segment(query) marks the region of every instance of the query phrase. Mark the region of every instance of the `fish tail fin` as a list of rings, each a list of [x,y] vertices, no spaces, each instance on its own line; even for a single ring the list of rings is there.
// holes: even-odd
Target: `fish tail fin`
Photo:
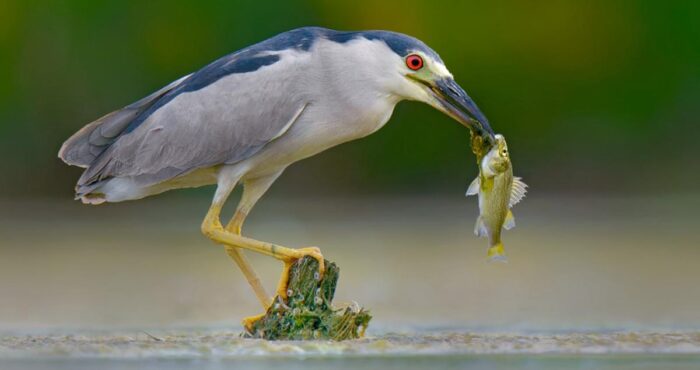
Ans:
[[[489,259],[489,262],[507,262],[507,258],[506,258],[504,249],[503,244],[499,242],[498,244],[491,246],[488,250],[487,255]]]

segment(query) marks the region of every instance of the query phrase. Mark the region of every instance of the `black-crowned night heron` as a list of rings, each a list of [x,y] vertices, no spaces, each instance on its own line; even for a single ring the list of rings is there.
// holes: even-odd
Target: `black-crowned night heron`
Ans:
[[[284,270],[276,292],[282,297],[286,297],[288,269],[294,261],[308,254],[319,260],[323,272],[323,257],[318,248],[294,249],[241,236],[242,224],[254,205],[288,165],[339,144],[366,136],[381,128],[389,119],[396,104],[405,99],[425,102],[454,118],[477,134],[490,137],[493,133],[484,115],[456,82],[438,55],[421,41],[403,34],[381,31],[342,32],[315,27],[292,30],[228,55],[132,104],[109,114],[84,127],[65,142],[58,155],[68,164],[86,168],[76,185],[76,198],[90,204],[138,199],[172,189],[217,184],[213,202],[202,224],[202,232],[213,241],[222,244],[241,269],[264,307],[269,307],[271,299],[241,250],[247,249],[274,257],[284,262]],[[235,186],[243,183],[244,190],[234,216],[225,228],[220,222],[220,211]]]

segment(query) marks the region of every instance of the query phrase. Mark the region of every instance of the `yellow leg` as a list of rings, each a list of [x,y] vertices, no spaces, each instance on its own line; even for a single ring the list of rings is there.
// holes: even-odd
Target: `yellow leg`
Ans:
[[[291,267],[296,261],[299,258],[294,258],[287,260],[283,260],[284,264],[282,273],[276,290],[276,294],[282,298],[287,300],[287,292],[288,288],[289,274]],[[319,248],[315,247],[309,247],[305,248],[295,249],[297,251],[303,253],[304,257],[306,254],[315,258],[319,261],[320,265],[319,269],[321,274],[325,271],[323,259]],[[321,256],[319,258],[315,256]]]
[[[283,275],[287,275],[288,269],[295,261],[306,256],[310,256],[316,259],[319,263],[319,276],[323,276],[325,270],[324,259],[318,248],[311,248],[293,249],[241,236],[224,229],[219,219],[222,206],[220,202],[214,202],[210,208],[203,222],[201,227],[203,234],[215,242],[236,248],[244,248],[273,257],[285,263],[285,267],[283,271]],[[277,291],[282,298],[286,298],[286,279],[284,276],[279,280],[285,286],[278,286]]]
[[[224,247],[228,255],[236,262],[254,291],[258,299],[266,311],[271,304],[271,298],[267,293],[255,271],[241,249],[236,247],[224,244]],[[237,211],[234,216],[226,227],[226,230],[237,235],[241,235],[242,225],[245,219],[245,213],[241,211]]]

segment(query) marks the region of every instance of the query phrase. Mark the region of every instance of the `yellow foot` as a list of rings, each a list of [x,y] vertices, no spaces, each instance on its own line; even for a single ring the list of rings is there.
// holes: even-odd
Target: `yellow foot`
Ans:
[[[252,332],[254,323],[262,319],[266,314],[267,313],[264,313],[253,316],[247,317],[242,320],[242,324],[247,331]]]
[[[298,260],[306,256],[310,256],[317,260],[319,264],[319,280],[322,278],[325,271],[325,264],[323,255],[321,253],[319,248],[315,247],[307,247],[293,250],[298,253],[295,256],[284,259],[283,260],[284,265],[281,277],[276,290],[277,295],[285,301],[288,297],[287,293],[288,289],[289,273],[292,265]]]

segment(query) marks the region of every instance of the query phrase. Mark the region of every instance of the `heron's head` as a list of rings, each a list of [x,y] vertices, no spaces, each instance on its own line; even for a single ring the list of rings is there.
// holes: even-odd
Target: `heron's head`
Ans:
[[[386,55],[383,73],[389,73],[392,92],[401,98],[424,102],[443,112],[481,136],[485,135],[492,139],[494,134],[487,119],[474,102],[456,82],[438,54],[421,41],[412,37],[397,33],[382,31],[371,31],[363,33],[365,38],[384,41],[391,50],[393,55]]]
[[[325,51],[317,54],[319,62],[318,67],[326,73],[322,77],[337,91],[347,94],[348,100],[364,92],[378,93],[395,101],[405,99],[425,102],[448,115],[472,130],[474,134],[493,144],[493,132],[486,117],[468,95],[456,82],[437,53],[420,40],[403,34],[386,31],[368,31],[342,32],[316,27],[308,27],[283,33],[279,41],[280,47],[291,45],[296,49],[309,49],[314,40],[323,39],[329,42],[311,51]]]

